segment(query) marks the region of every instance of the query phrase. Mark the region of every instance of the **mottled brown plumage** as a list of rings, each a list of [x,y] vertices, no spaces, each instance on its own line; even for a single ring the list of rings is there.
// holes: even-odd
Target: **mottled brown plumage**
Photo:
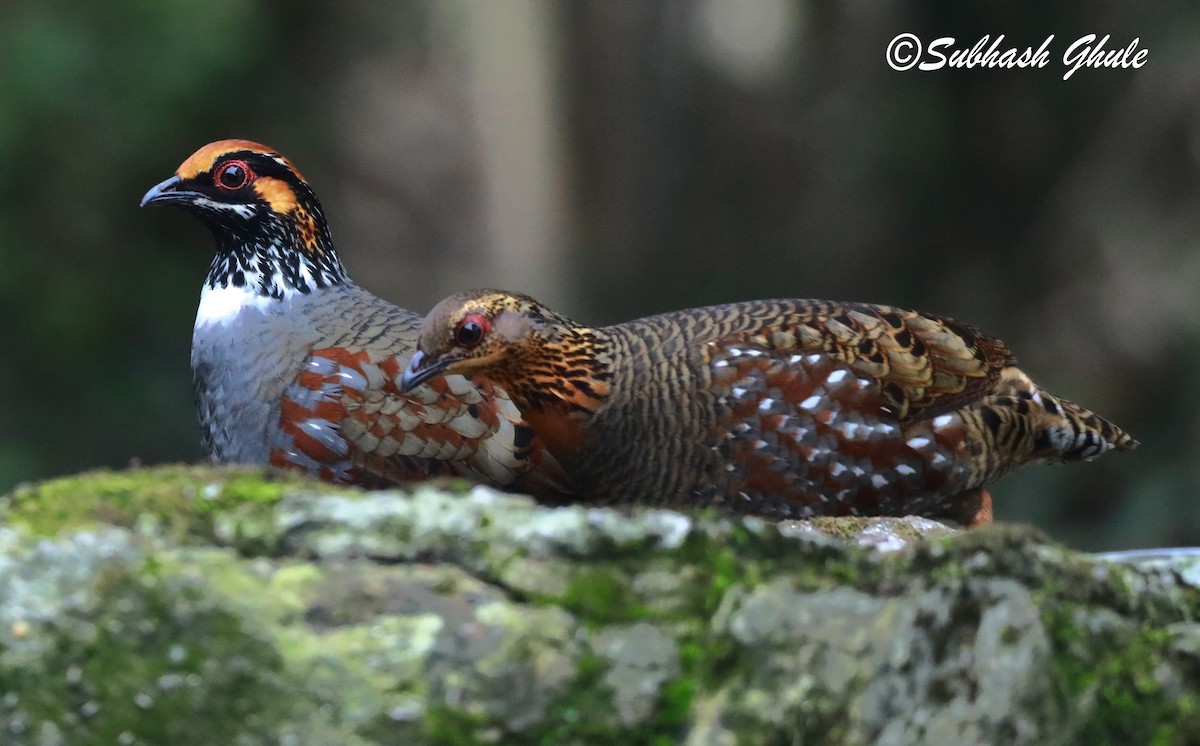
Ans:
[[[804,300],[757,301],[679,311],[599,329],[579,325],[524,296],[483,289],[453,296],[438,304],[422,323],[417,352],[403,378],[402,389],[443,373],[481,374],[503,387],[568,474],[574,490],[585,500],[606,503],[624,501],[675,506],[724,505],[740,511],[779,517],[858,514],[919,514],[951,517],[970,524],[990,520],[990,500],[982,486],[1027,463],[1081,460],[1137,445],[1125,432],[1089,411],[1040,389],[1019,369],[1004,343],[950,319],[884,306]]]

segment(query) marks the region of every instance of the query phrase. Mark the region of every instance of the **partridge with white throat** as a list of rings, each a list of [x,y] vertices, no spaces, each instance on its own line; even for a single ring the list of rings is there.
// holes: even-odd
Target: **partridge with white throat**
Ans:
[[[419,316],[377,297],[352,282],[339,259],[317,197],[296,168],[276,150],[245,140],[224,140],[204,146],[182,163],[174,175],[149,190],[140,204],[178,206],[206,224],[216,240],[216,252],[203,285],[194,329],[191,359],[203,444],[216,463],[277,464],[337,482],[379,484],[443,475],[456,475],[545,497],[559,494],[560,471],[504,391],[488,381],[474,382],[450,375],[403,394],[398,381],[414,349]]]

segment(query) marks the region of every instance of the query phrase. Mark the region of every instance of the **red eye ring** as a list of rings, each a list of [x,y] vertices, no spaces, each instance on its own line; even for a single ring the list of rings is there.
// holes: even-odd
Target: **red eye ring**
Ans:
[[[244,160],[232,160],[221,165],[213,173],[213,181],[218,188],[228,191],[235,191],[244,187],[256,178],[254,172]]]
[[[460,320],[454,329],[454,343],[463,348],[470,349],[480,344],[491,328],[490,320],[485,315],[478,313],[469,313]]]

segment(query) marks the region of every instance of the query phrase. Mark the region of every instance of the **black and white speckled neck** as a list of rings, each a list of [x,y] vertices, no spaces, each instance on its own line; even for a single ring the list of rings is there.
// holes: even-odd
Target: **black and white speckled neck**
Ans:
[[[226,213],[236,211],[236,218],[226,214],[206,220],[216,237],[217,249],[205,281],[208,288],[248,288],[256,295],[279,299],[295,293],[307,294],[323,288],[348,283],[349,278],[333,247],[320,207],[309,193],[306,206],[296,208],[311,218],[312,233],[306,242],[294,216],[296,211],[280,215],[260,205],[221,205],[215,209]]]

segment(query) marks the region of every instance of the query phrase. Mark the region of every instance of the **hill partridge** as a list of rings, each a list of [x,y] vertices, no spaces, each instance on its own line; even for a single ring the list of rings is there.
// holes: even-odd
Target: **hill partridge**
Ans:
[[[483,289],[453,296],[439,303],[422,322],[417,350],[403,376],[402,391],[444,374],[482,374],[505,389],[568,475],[572,488],[582,499],[603,503],[627,500],[671,506],[718,505],[765,516],[802,518],[817,515],[928,515],[973,524],[991,520],[991,502],[983,485],[1026,463],[1082,460],[1137,445],[1128,434],[1093,413],[1041,389],[1018,367],[1005,344],[951,319],[884,306],[807,300],[768,300],[685,310],[603,328],[581,326],[525,296]]]
[[[183,162],[174,175],[147,191],[140,204],[179,206],[207,225],[216,240],[216,252],[203,286],[194,328],[191,361],[203,444],[215,462],[265,464],[294,468],[336,482],[377,484],[451,474],[548,497],[558,493],[559,470],[505,392],[487,381],[475,383],[453,375],[402,395],[398,379],[414,349],[419,316],[377,297],[351,281],[337,255],[318,200],[306,181],[287,159],[267,146],[244,140],[224,140],[204,146]]]

